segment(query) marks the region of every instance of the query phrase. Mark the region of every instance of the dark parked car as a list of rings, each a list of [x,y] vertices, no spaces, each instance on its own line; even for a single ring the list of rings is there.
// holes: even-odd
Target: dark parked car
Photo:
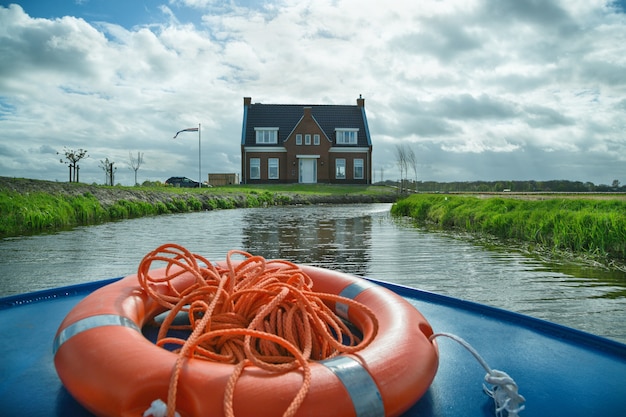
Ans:
[[[190,188],[197,188],[199,187],[199,183],[193,180],[186,177],[170,177],[169,179],[165,181],[166,184],[177,187]]]

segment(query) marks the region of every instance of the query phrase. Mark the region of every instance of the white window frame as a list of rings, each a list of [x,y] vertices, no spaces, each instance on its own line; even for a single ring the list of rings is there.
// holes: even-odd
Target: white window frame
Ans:
[[[250,158],[249,162],[250,178],[251,179],[260,179],[260,170],[261,172],[260,165],[260,158]]]
[[[358,133],[359,129],[349,128],[335,128],[336,134],[336,145],[358,145]]]
[[[320,135],[318,134],[314,134],[313,137],[313,144],[316,145],[320,145]]]
[[[255,128],[256,139],[256,144],[278,144],[278,127],[268,127],[266,128]]]
[[[296,145],[302,145],[302,134],[296,134]]]
[[[363,179],[364,177],[364,160],[359,158],[353,160],[353,178],[356,179]]]
[[[305,145],[311,145],[311,134],[305,134]]]
[[[344,158],[337,158],[335,161],[335,178],[338,179],[346,179],[346,159]]]
[[[272,180],[273,179],[279,179],[279,158],[268,158],[268,179]]]

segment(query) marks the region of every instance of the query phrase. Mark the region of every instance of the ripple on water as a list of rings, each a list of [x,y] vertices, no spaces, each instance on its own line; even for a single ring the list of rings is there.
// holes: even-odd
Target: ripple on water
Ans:
[[[240,249],[269,258],[281,258],[389,281],[519,312],[626,342],[626,274],[567,264],[548,264],[511,250],[503,250],[444,233],[427,232],[414,227],[410,221],[393,219],[389,214],[390,204],[283,207],[215,211],[151,217],[80,228],[54,234],[0,240],[0,296],[102,279],[134,273],[143,255],[165,242],[175,242],[212,260],[224,259],[229,249]]]

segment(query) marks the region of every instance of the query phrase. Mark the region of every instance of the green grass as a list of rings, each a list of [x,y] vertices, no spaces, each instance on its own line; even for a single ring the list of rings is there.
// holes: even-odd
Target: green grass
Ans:
[[[509,198],[482,198],[445,195],[421,194],[411,196],[396,202],[392,208],[392,214],[400,216],[409,216],[421,223],[444,229],[458,229],[536,244],[548,249],[593,255],[618,260],[622,262],[626,260],[626,201],[582,198],[554,198],[543,200],[525,200]]]
[[[2,214],[0,222],[0,236],[9,236],[21,233],[28,233],[32,231],[39,231],[56,230],[76,225],[97,223],[109,218],[109,213],[104,209],[93,195],[87,193],[79,196],[56,195],[45,193],[35,193],[23,194],[12,192],[0,192],[0,213]]]
[[[171,213],[180,213],[193,211],[292,204],[297,196],[317,196],[328,197],[358,195],[373,196],[394,194],[388,187],[349,185],[302,184],[276,185],[237,185],[197,189],[156,186],[132,187],[58,183],[47,181],[13,179],[6,182],[7,186],[0,189],[0,238],[19,235],[54,231],[77,226],[138,217]]]
[[[0,188],[0,237],[37,233],[134,217],[204,210],[291,204],[297,195],[331,197],[354,196],[378,196],[394,194],[393,190],[383,186],[318,184],[238,185],[198,189],[189,189],[158,186],[144,187],[124,187],[88,186],[84,184],[70,184],[71,193],[64,192],[60,183],[34,182],[35,189],[45,189],[41,192],[31,190],[18,192]],[[626,200],[575,198],[547,198],[539,201],[510,198],[482,198],[435,194],[417,194],[396,202],[392,208],[392,214],[412,217],[424,224],[444,229],[458,229],[526,242],[551,249],[593,254],[622,261],[626,260]],[[93,194],[106,190],[114,199],[106,206]],[[14,184],[23,185],[17,178]]]

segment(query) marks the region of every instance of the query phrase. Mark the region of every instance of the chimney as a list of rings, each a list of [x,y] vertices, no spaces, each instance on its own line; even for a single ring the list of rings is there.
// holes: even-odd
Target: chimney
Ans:
[[[304,114],[304,118],[310,118],[311,116],[311,112],[312,108],[310,107],[305,107],[303,108]]]
[[[251,104],[251,97],[244,97],[244,106],[250,106]]]
[[[364,105],[365,99],[363,99],[361,94],[360,94],[358,99],[357,100],[357,106],[360,107],[364,107]]]

